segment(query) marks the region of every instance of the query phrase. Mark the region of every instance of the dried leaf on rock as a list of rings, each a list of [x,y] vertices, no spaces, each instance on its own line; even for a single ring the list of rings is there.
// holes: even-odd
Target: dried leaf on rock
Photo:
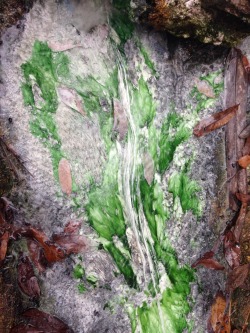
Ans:
[[[245,264],[245,265],[240,266],[229,272],[226,284],[226,290],[229,292],[231,292],[242,285],[243,285],[249,273],[249,264]]]
[[[235,115],[239,107],[239,104],[236,105],[220,112],[214,114],[200,121],[195,127],[193,131],[193,134],[198,137],[205,135],[223,126],[229,122]]]
[[[242,150],[242,154],[243,156],[246,155],[250,155],[250,137],[248,137]]]
[[[234,233],[236,239],[239,243],[241,233],[245,220],[247,209],[247,205],[246,203],[242,203],[237,219],[235,224]]]
[[[224,239],[223,245],[224,247],[224,255],[227,262],[229,266],[233,269],[239,266],[240,264],[240,256],[241,252],[239,243],[237,242],[234,233],[231,231],[229,231],[225,234]]]
[[[87,243],[86,238],[80,235],[74,234],[66,234],[62,233],[62,234],[53,235],[53,240],[54,242],[62,247],[67,255],[74,254],[72,253],[76,254],[78,253],[87,247]]]
[[[47,333],[73,333],[73,331],[61,320],[56,317],[44,312],[34,308],[33,308],[26,311],[21,315],[26,318],[29,322],[31,324],[36,328],[41,330]]]
[[[61,52],[72,49],[72,48],[81,47],[83,46],[80,44],[65,43],[53,42],[48,42],[48,45],[50,49],[54,52]]]
[[[79,230],[81,226],[81,222],[71,221],[69,221],[66,225],[64,229],[64,231],[66,234],[77,233]]]
[[[23,236],[36,240],[40,245],[43,249],[46,260],[50,263],[62,260],[66,257],[66,255],[64,251],[59,245],[52,242],[49,239],[44,233],[34,228],[30,227],[29,228],[23,229],[22,234]]]
[[[250,155],[246,155],[242,157],[238,160],[238,164],[243,168],[247,168],[249,166],[250,162]]]
[[[35,241],[29,239],[27,242],[27,244],[31,259],[35,266],[38,270],[41,273],[45,271],[46,267],[46,265],[43,259],[44,254],[43,254],[41,246]]]
[[[4,232],[0,239],[0,263],[4,260],[7,252],[9,239],[10,236],[8,231],[7,231],[5,232]]]
[[[226,304],[226,299],[221,291],[218,291],[217,293],[214,301],[211,308],[211,313],[208,322],[208,333],[230,333],[230,322],[229,318],[226,314],[225,316]]]
[[[24,255],[20,255],[18,263],[17,273],[18,275],[18,284],[21,291],[31,298],[33,299],[37,299],[39,298],[41,293],[37,278],[36,278],[32,264],[28,257]]]
[[[59,163],[58,170],[59,176],[59,180],[61,187],[62,191],[68,195],[70,195],[72,191],[72,183],[71,170],[69,162],[64,158],[62,158]]]
[[[0,200],[0,213],[5,221],[6,222],[10,224],[13,223],[14,219],[14,210],[15,210],[12,204],[7,198],[3,197],[1,197]]]
[[[215,98],[215,94],[213,88],[205,81],[198,81],[196,84],[197,90],[201,93],[210,98]]]
[[[200,265],[201,265],[207,268],[215,270],[224,270],[225,268],[217,261],[213,259],[214,253],[213,251],[208,251],[210,252],[207,252],[200,258],[194,263],[190,266],[193,268],[195,268]]]
[[[250,73],[250,65],[248,59],[245,55],[242,55],[241,57],[244,68],[247,73]]]
[[[247,139],[250,135],[250,124],[248,124],[242,131],[239,135],[239,138],[243,139]]]
[[[151,185],[152,182],[154,178],[154,162],[152,158],[148,152],[144,155],[144,176],[148,184]]]
[[[119,132],[118,133],[118,137],[119,141],[122,141],[125,137],[127,133],[128,129],[128,121],[126,113],[123,106],[119,100],[115,99],[113,99],[114,119],[113,131]]]
[[[34,328],[35,327],[30,325],[24,324],[20,324],[15,326],[11,329],[10,333],[47,333],[45,332],[44,331],[40,329]]]
[[[86,116],[86,114],[83,108],[82,103],[81,97],[79,96],[75,90],[67,88],[68,87],[58,87],[58,92],[59,96],[64,104],[69,107],[73,109],[78,112],[84,116]]]
[[[237,193],[236,194],[237,199],[243,203],[250,203],[250,196],[249,194]]]

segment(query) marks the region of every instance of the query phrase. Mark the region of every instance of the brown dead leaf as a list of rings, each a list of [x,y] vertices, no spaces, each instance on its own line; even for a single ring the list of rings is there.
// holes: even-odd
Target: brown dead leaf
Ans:
[[[250,203],[250,196],[249,194],[237,193],[236,194],[237,199],[243,203]]]
[[[61,187],[62,191],[68,195],[70,195],[72,191],[72,183],[71,170],[69,162],[64,158],[62,158],[59,163],[58,170],[59,176],[59,180]]]
[[[113,131],[118,132],[118,137],[119,141],[122,141],[125,137],[127,133],[128,129],[128,121],[126,113],[124,108],[122,104],[119,100],[115,99],[113,99],[114,119]]]
[[[73,234],[78,232],[81,226],[81,222],[71,221],[69,221],[66,225],[64,229],[64,233],[69,234],[73,233]]]
[[[72,109],[73,109],[78,112],[84,116],[86,116],[86,114],[83,108],[82,101],[81,97],[80,97],[74,89],[70,89],[66,87],[60,86],[62,87],[58,87],[57,92],[58,90],[58,94],[64,104]]]
[[[237,241],[239,242],[242,229],[244,224],[247,211],[247,204],[242,202],[241,207],[237,218],[234,229],[234,233],[236,240]]]
[[[197,266],[201,265],[207,268],[215,270],[224,270],[225,268],[217,261],[213,259],[214,253],[213,251],[208,251],[210,252],[206,252],[204,255],[191,265],[192,268],[196,268]]]
[[[47,313],[46,313],[34,308],[31,308],[23,313],[22,316],[29,321],[29,324],[33,325],[35,329],[36,328],[39,329],[47,333],[73,333],[73,332],[63,321],[58,318]]]
[[[10,236],[8,231],[7,231],[1,236],[0,241],[0,263],[4,260],[7,252],[9,239]]]
[[[230,321],[227,315],[225,315],[226,305],[226,299],[221,291],[218,291],[215,297],[215,299],[212,305],[211,309],[211,313],[208,322],[208,333],[230,333]]]
[[[32,299],[37,299],[39,298],[41,293],[37,278],[36,278],[32,264],[28,257],[22,254],[19,257],[17,272],[18,276],[18,283],[19,287],[23,293],[24,293]]]
[[[198,137],[205,135],[223,126],[229,122],[235,115],[239,107],[239,104],[238,104],[227,109],[216,113],[200,121],[195,127],[193,131],[193,134]]]
[[[154,162],[150,154],[148,152],[146,153],[145,153],[143,162],[144,166],[144,176],[148,184],[151,185],[152,182],[154,178]]]
[[[250,73],[250,65],[248,59],[245,55],[242,55],[241,57],[244,68],[247,73]]]
[[[239,138],[243,139],[247,139],[250,135],[250,124],[248,124],[242,131],[239,135]]]
[[[10,333],[46,333],[42,330],[38,329],[33,326],[26,324],[19,324],[15,326],[11,329]]]
[[[74,234],[65,234],[61,233],[63,234],[53,235],[53,241],[64,249],[66,255],[75,254],[79,253],[81,251],[87,247],[87,243],[86,238],[80,235]]]
[[[248,137],[242,150],[242,154],[243,156],[246,155],[250,155],[250,137]]]
[[[215,95],[212,87],[205,81],[198,81],[196,84],[197,90],[201,93],[210,98],[215,98]]]
[[[62,260],[66,257],[66,254],[64,250],[57,244],[56,244],[49,240],[49,238],[42,232],[34,228],[30,227],[23,229],[20,231],[22,236],[36,240],[43,249],[44,255],[47,261],[50,263]]]
[[[241,252],[239,243],[237,242],[234,233],[231,231],[229,231],[225,234],[224,239],[223,245],[224,255],[226,260],[229,266],[233,269],[239,266],[240,264],[240,256]]]
[[[83,46],[80,44],[74,44],[70,42],[71,43],[67,42],[62,43],[56,42],[48,42],[48,45],[50,49],[54,52],[61,52],[72,49],[72,48],[81,47]]]
[[[250,155],[246,155],[242,157],[238,160],[238,164],[243,168],[247,168],[249,166],[250,162]]]
[[[230,272],[229,272],[226,284],[226,291],[231,292],[242,285],[243,285],[249,273],[249,264],[247,264],[240,266],[235,268],[235,269]]]
[[[30,239],[28,239],[27,242],[27,244],[30,256],[33,263],[40,273],[44,272],[46,268],[46,265],[44,261],[45,261],[43,257],[44,255],[43,251],[41,247],[37,242]]]

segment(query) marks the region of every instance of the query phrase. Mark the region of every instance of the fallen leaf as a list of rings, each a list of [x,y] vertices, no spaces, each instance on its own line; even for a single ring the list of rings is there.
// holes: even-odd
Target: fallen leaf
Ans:
[[[246,155],[250,155],[250,137],[248,137],[242,150],[242,154],[243,156]]]
[[[53,238],[52,238],[55,243],[62,247],[67,255],[74,254],[76,254],[83,250],[83,249],[87,247],[87,243],[86,238],[80,235],[72,234],[56,234],[58,235],[53,235]]]
[[[213,251],[208,251],[210,252],[207,252],[200,258],[194,263],[190,266],[193,268],[195,268],[200,265],[201,265],[207,268],[215,270],[224,270],[225,268],[217,261],[213,259],[214,253]]]
[[[237,193],[236,194],[237,199],[243,203],[250,203],[250,196],[249,194]]]
[[[248,275],[249,271],[249,264],[247,264],[237,267],[228,274],[226,285],[226,291],[231,292],[242,285],[243,285]]]
[[[72,183],[71,170],[69,162],[64,158],[62,158],[59,163],[58,170],[59,176],[59,180],[61,187],[62,191],[68,195],[70,195],[72,191]]]
[[[245,220],[247,209],[247,204],[242,202],[241,207],[237,218],[234,229],[234,234],[237,241],[239,242],[241,233]]]
[[[242,55],[241,57],[243,65],[247,73],[250,73],[250,65],[248,59],[245,55]]]
[[[67,234],[76,233],[78,232],[80,228],[82,223],[80,222],[73,221],[69,221],[66,225],[64,229],[64,232]]]
[[[39,299],[41,293],[37,278],[36,277],[34,273],[34,270],[30,260],[29,260],[28,256],[22,254],[19,256],[18,267],[17,266],[18,283],[19,287],[23,293],[24,293],[32,299]]]
[[[58,90],[58,94],[64,104],[69,107],[73,109],[78,112],[84,116],[86,116],[86,114],[83,108],[82,103],[81,97],[79,96],[75,90],[67,88],[68,87],[58,87],[57,92]]]
[[[20,324],[15,326],[11,329],[10,333],[47,333],[42,330],[35,328],[33,328],[35,327],[30,325],[24,324]]]
[[[246,155],[242,157],[238,160],[238,164],[243,168],[247,168],[249,166],[250,162],[250,155]]]
[[[0,200],[0,214],[2,215],[2,219],[4,219],[8,224],[12,224],[14,220],[14,214],[15,208],[14,208],[12,203],[6,198],[5,197],[1,197]]]
[[[44,312],[34,308],[31,308],[23,313],[22,316],[28,320],[30,324],[34,326],[35,328],[40,329],[45,332],[48,333],[73,333],[73,331],[61,320],[56,317]]]
[[[215,297],[215,299],[212,305],[211,309],[211,313],[208,322],[208,333],[230,333],[230,321],[227,315],[225,315],[226,305],[226,299],[221,291],[218,291]]]
[[[10,236],[8,231],[7,231],[1,236],[0,241],[0,263],[5,259],[8,247],[9,238]]]
[[[215,98],[215,95],[212,87],[205,81],[198,81],[196,84],[197,90],[201,93],[210,98]]]
[[[49,240],[49,238],[42,232],[34,228],[30,227],[26,228],[24,228],[19,231],[20,232],[22,236],[35,240],[36,240],[43,249],[44,255],[47,261],[50,263],[58,261],[65,259],[66,255],[65,251],[57,244],[56,244]]]
[[[201,265],[207,268],[215,270],[223,270],[225,269],[224,266],[223,266],[217,261],[213,259],[201,259],[203,260],[199,260],[194,266],[194,264],[190,267],[194,268],[200,265]]]
[[[144,162],[143,160],[144,168],[144,176],[148,184],[151,185],[152,182],[154,178],[154,162],[150,154],[147,152],[144,156]]]
[[[250,135],[250,124],[248,124],[242,131],[239,135],[239,138],[243,139],[247,139]]]
[[[53,42],[48,42],[48,45],[50,49],[54,52],[61,52],[72,49],[72,48],[81,47],[83,46],[80,44],[65,43]]]
[[[236,105],[220,112],[218,112],[200,121],[195,127],[193,131],[193,134],[198,137],[205,135],[223,126],[229,122],[235,115],[239,107],[239,104]]]
[[[240,256],[241,252],[239,243],[237,242],[234,234],[232,231],[228,231],[225,235],[224,237],[223,248],[224,255],[227,262],[229,266],[233,269],[239,266],[240,264]]]
[[[126,113],[123,106],[119,100],[115,99],[113,99],[114,118],[113,132],[114,131],[118,132],[118,137],[119,141],[122,141],[125,137],[127,133],[128,129],[128,122]]]
[[[46,268],[46,265],[43,259],[44,254],[41,247],[37,242],[30,239],[28,239],[27,242],[27,244],[30,256],[33,263],[40,273],[44,272]]]

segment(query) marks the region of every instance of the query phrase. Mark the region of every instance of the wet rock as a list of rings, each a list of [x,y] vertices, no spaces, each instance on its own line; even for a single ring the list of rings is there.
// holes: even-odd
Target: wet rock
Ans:
[[[228,1],[224,0],[217,1],[195,0],[183,1],[185,0],[171,1],[158,0],[150,1],[140,1],[133,1],[133,9],[136,20],[147,24],[158,30],[167,31],[176,36],[186,38],[196,38],[205,43],[233,45],[237,44],[241,39],[250,34],[250,5],[247,0],[241,1],[232,0]]]

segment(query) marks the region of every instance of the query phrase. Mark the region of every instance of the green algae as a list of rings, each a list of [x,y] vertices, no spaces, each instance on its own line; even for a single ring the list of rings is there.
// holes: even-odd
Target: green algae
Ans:
[[[159,144],[159,158],[158,169],[161,174],[163,174],[169,166],[173,159],[176,148],[190,137],[192,133],[190,129],[186,127],[186,123],[185,118],[181,116],[176,113],[170,113],[167,117],[162,126],[160,135]]]
[[[138,40],[137,45],[138,46],[141,53],[144,59],[144,61],[147,66],[150,70],[152,74],[153,75],[157,77],[158,79],[158,74],[156,69],[155,66],[154,62],[150,59],[149,55],[145,47],[143,47],[142,42],[141,44]]]
[[[103,244],[104,248],[110,253],[127,282],[132,287],[136,287],[136,279],[130,263],[128,259],[120,249],[116,247],[113,241],[113,237],[117,236],[122,243],[125,250],[129,253],[130,249],[129,250],[126,234],[126,227],[122,204],[118,187],[118,174],[119,160],[113,149],[109,156],[109,160],[104,173],[102,185],[98,187],[93,187],[89,193],[89,201],[85,208],[89,218],[89,222],[100,236],[100,237],[104,239]]]
[[[182,171],[179,173],[176,172],[170,177],[168,185],[168,192],[173,193],[174,201],[178,198],[180,199],[180,203],[183,211],[185,212],[191,210],[197,217],[201,216],[202,212],[200,201],[196,193],[200,191],[199,185],[188,177],[188,170],[184,167]]]
[[[87,290],[84,284],[83,283],[79,283],[77,286],[77,288],[80,294],[82,294]]]
[[[25,105],[29,105],[31,107],[32,119],[30,122],[30,126],[32,134],[40,139],[44,146],[48,148],[51,155],[54,174],[56,179],[58,179],[58,165],[61,158],[65,156],[61,148],[62,143],[57,130],[57,126],[54,117],[58,106],[58,102],[56,88],[56,78],[55,74],[58,68],[58,61],[65,60],[61,67],[65,76],[68,71],[68,63],[66,60],[66,56],[59,58],[57,55],[54,59],[53,53],[46,43],[36,41],[33,47],[32,55],[31,59],[21,66],[25,79],[25,83],[21,86]],[[39,91],[38,102],[35,101],[35,90]]]
[[[128,0],[113,0],[113,11],[112,15],[110,19],[110,23],[112,27],[116,32],[119,37],[120,41],[120,45],[119,43],[118,48],[124,55],[124,46],[127,40],[131,38],[133,35],[134,29],[134,25],[132,21],[131,22],[130,5],[130,1]]]
[[[192,89],[191,93],[191,97],[193,97],[194,98],[196,103],[195,112],[198,113],[202,110],[203,110],[212,106],[213,106],[221,92],[223,91],[224,85],[223,81],[219,82],[218,83],[218,78],[221,73],[221,71],[215,71],[205,76],[201,76],[199,80],[206,81],[213,90],[214,94],[214,98],[209,97],[199,91],[196,86]]]
[[[73,272],[73,274],[74,278],[79,279],[83,278],[83,277],[85,273],[85,271],[83,267],[81,266],[83,265],[78,264],[74,267]]]
[[[138,81],[138,86],[136,87],[131,87],[131,96],[132,94],[131,103],[131,109],[133,110],[134,114],[134,119],[135,121],[141,128],[150,126],[150,125],[154,118],[156,113],[156,109],[155,104],[153,100],[152,95],[145,80],[144,80],[142,76]]]

